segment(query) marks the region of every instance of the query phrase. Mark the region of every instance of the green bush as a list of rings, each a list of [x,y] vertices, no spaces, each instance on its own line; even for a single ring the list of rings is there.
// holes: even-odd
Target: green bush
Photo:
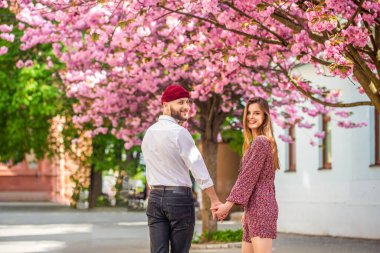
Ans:
[[[98,207],[107,207],[111,206],[111,204],[108,199],[107,196],[103,195],[101,195],[97,198],[95,206]]]
[[[193,243],[210,242],[241,242],[243,233],[242,229],[233,230],[227,229],[228,230],[223,230],[217,231],[213,233],[206,232],[200,235],[195,234],[193,239]]]

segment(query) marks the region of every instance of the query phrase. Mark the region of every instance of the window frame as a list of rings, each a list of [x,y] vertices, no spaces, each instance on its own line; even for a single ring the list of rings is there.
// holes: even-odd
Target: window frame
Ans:
[[[374,111],[374,129],[375,139],[374,146],[375,144],[374,150],[375,154],[374,159],[374,165],[380,165],[380,112],[379,114],[375,108]]]
[[[330,151],[332,154],[332,150],[329,150],[328,147],[329,147],[328,142],[328,138],[330,138],[330,143],[331,141],[331,117],[328,115],[322,115],[322,130],[325,134],[325,138],[322,139],[321,147],[322,157],[322,168],[321,166],[320,170],[331,170],[332,168],[332,161],[330,161],[328,160],[329,154]],[[329,128],[330,130],[330,135],[328,132]],[[330,149],[332,149],[331,146],[331,142],[330,145]],[[330,158],[332,155],[331,153]]]
[[[293,142],[292,143],[288,143],[288,172],[296,172],[297,170],[297,162],[296,164],[297,159],[296,138],[296,130],[294,125],[293,125],[289,127],[288,132],[288,136],[292,138]]]

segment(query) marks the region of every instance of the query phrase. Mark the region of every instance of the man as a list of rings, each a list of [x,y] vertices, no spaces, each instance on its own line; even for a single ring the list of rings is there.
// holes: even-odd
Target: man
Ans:
[[[189,173],[189,169],[203,191],[209,196],[213,208],[217,207],[220,203],[215,191],[213,183],[200,153],[195,144],[189,131],[180,125],[188,119],[190,108],[190,95],[188,91],[179,85],[170,85],[164,92],[161,99],[163,107],[163,112],[158,121],[147,130],[142,143],[142,150],[146,166],[146,175],[148,184],[151,189],[147,210],[150,239],[151,253],[169,253],[169,242],[172,253],[188,253],[190,248],[195,224],[194,202],[192,196],[192,182]]]

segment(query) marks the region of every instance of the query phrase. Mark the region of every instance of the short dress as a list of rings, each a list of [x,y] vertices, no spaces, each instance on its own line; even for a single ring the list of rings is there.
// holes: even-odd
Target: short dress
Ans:
[[[275,190],[274,181],[275,177],[274,162],[271,145],[270,141],[264,136],[258,136],[252,143],[243,158],[240,172],[238,178],[227,199],[229,201],[244,207],[245,211],[245,222],[243,225],[243,240],[247,242],[251,242],[251,238],[255,237],[275,239],[277,234],[278,207],[275,196]]]

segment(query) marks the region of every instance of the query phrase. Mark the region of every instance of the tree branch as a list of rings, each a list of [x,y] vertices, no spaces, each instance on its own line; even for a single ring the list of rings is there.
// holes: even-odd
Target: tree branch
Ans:
[[[243,63],[238,62],[240,63],[238,64],[242,67],[249,69],[253,71],[259,72],[260,71],[271,71],[279,73],[279,72],[283,73],[280,70],[271,68],[257,67],[249,66]]]
[[[370,99],[378,111],[380,111],[380,97],[378,93],[373,93],[370,87],[370,80],[369,78],[358,65],[354,65],[354,75],[357,79],[361,86],[364,90],[367,95]]]
[[[349,103],[333,103],[327,102],[317,98],[315,98],[311,92],[303,90],[298,84],[297,81],[292,78],[286,70],[279,65],[278,65],[282,70],[284,75],[285,75],[297,90],[305,96],[313,101],[323,105],[325,106],[339,108],[355,107],[360,106],[369,106],[373,105],[370,101],[366,101]]]
[[[194,122],[194,120],[190,119],[188,121],[191,127],[198,131],[199,132],[204,132],[204,129],[203,129]]]
[[[378,92],[380,92],[380,82],[369,67],[367,65],[355,48],[351,45],[348,45],[348,53],[357,65],[360,66],[360,67],[369,78],[370,80],[375,86]]]
[[[212,101],[211,108],[209,108],[209,113],[207,119],[209,121],[211,121],[213,119],[214,115],[214,108],[216,107],[217,99],[216,97],[213,97]]]
[[[282,45],[282,43],[283,42],[274,40],[262,38],[261,37],[246,33],[235,29],[229,28],[226,27],[226,26],[219,23],[206,18],[200,17],[190,13],[186,13],[178,10],[173,10],[164,6],[159,4],[158,7],[164,9],[168,11],[171,11],[175,13],[193,18],[209,23],[215,26],[224,30],[232,32],[236,34],[260,41],[265,43],[272,44]]]
[[[302,27],[302,25],[294,23],[291,19],[286,16],[287,14],[285,13],[281,10],[277,8],[276,8],[275,12],[271,14],[272,19],[273,18],[287,27],[294,31],[298,33],[305,28]],[[311,39],[321,44],[325,44],[323,43],[327,40],[326,39],[324,36],[320,36],[309,31],[305,30],[308,34]]]
[[[314,56],[311,56],[311,59],[318,63],[319,63],[325,66],[328,66],[332,63],[327,61],[326,61]]]
[[[373,46],[374,52],[377,52],[378,48],[378,46],[374,37],[372,33],[371,29],[369,25],[366,21],[363,21],[364,24],[366,28],[367,29],[370,36],[369,35],[372,44]]]
[[[346,29],[353,23],[355,18],[359,13],[364,2],[364,0],[361,0],[358,6],[358,7],[353,15],[350,19],[345,25],[343,29],[345,30]]]
[[[221,3],[226,5],[237,12],[243,16],[256,22],[261,28],[275,36],[278,40],[282,42],[284,46],[287,46],[288,44],[288,42],[278,34],[270,29],[263,25],[252,17],[247,14],[243,11],[236,7],[234,4],[227,1],[221,1]]]

